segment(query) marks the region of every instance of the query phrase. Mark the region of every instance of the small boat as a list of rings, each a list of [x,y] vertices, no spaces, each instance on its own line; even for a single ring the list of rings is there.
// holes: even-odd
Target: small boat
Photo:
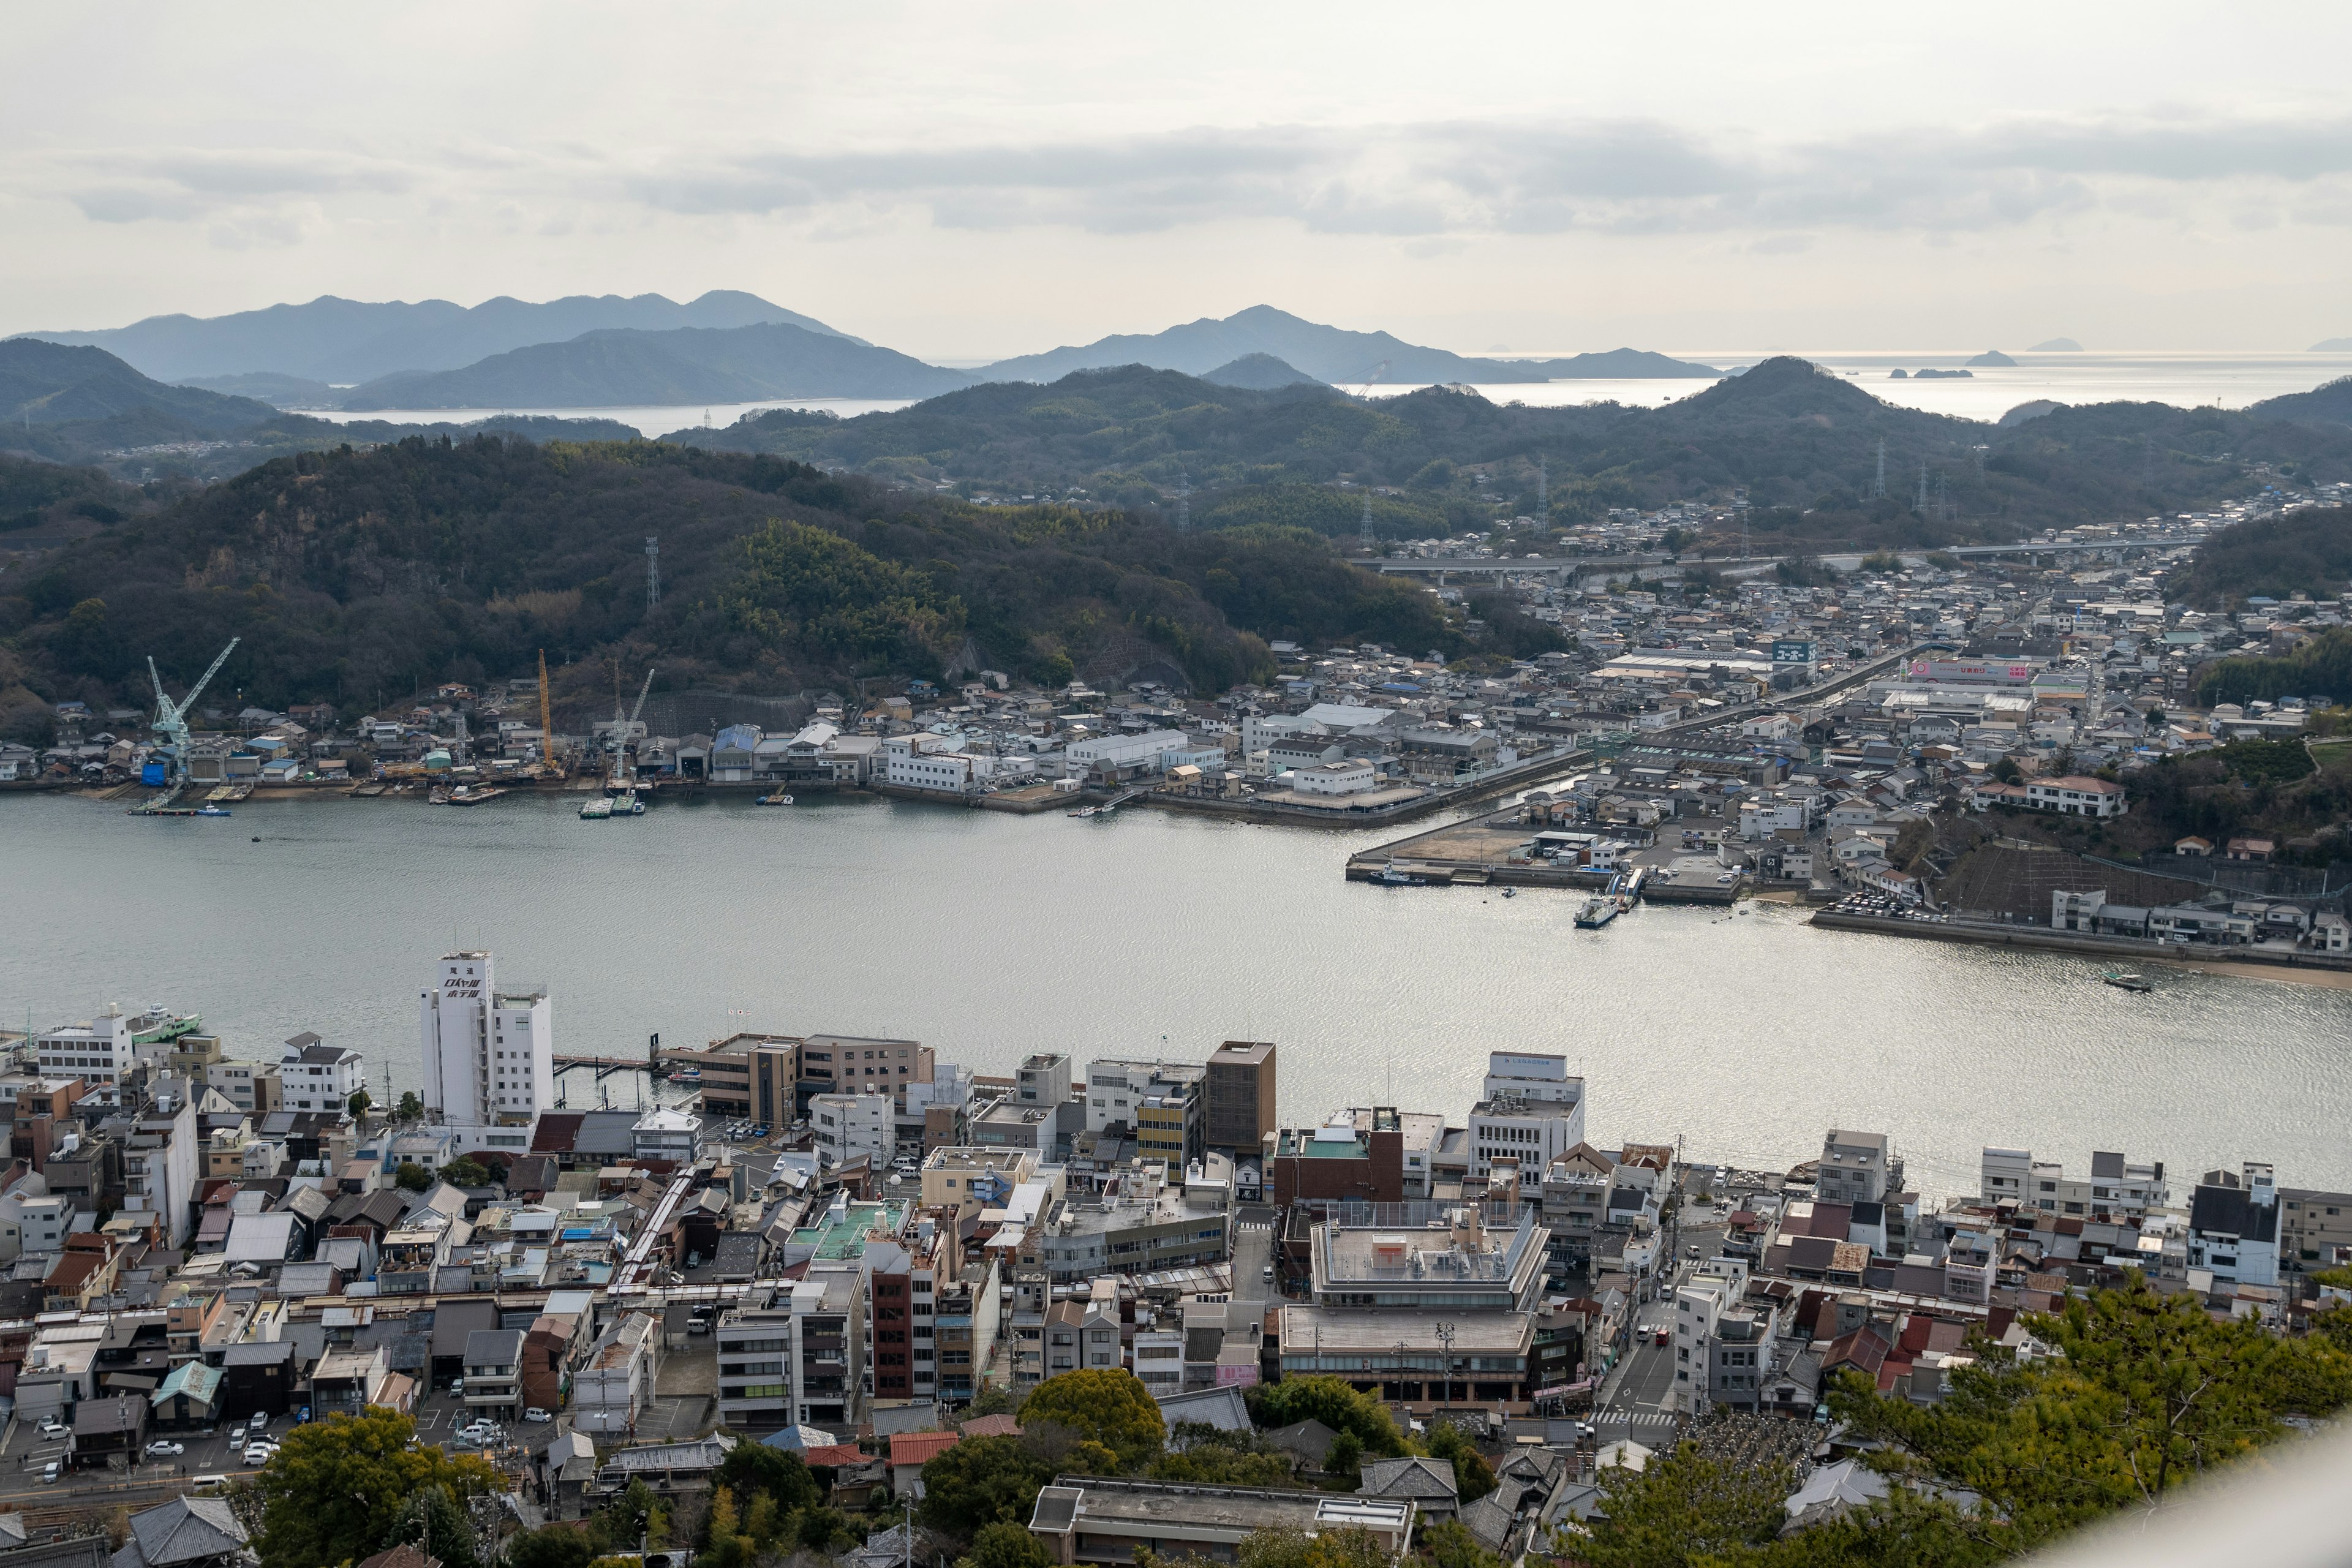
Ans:
[[[2104,976],[2104,983],[2111,986],[2137,993],[2152,992],[2153,984],[2141,975],[2134,973],[2110,972]]]
[[[755,804],[761,805],[789,806],[794,804],[794,798],[792,795],[779,791],[772,794],[757,797]]]
[[[1501,889],[1501,896],[1507,899],[1516,897],[1517,891],[1516,887],[1506,887]]]
[[[194,815],[200,817],[228,817],[234,814],[226,807],[207,804],[197,808]]]
[[[1419,886],[1420,879],[1412,874],[1401,869],[1392,862],[1386,865],[1372,879],[1380,884],[1389,886]]]
[[[1597,897],[1587,900],[1573,920],[1576,928],[1596,930],[1604,927],[1622,912],[1622,905],[1613,898]]]
[[[607,820],[614,815],[614,803],[610,797],[600,796],[583,803],[579,809],[579,817],[583,820]]]
[[[1101,814],[1105,808],[1094,805],[1089,805],[1072,810],[1066,814],[1068,817],[1083,819],[1094,817]]]

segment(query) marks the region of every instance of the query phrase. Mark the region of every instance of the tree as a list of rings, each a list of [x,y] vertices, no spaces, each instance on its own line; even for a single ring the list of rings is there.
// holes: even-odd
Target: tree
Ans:
[[[964,1415],[967,1419],[995,1414],[1012,1415],[1019,1405],[1008,1388],[990,1384],[979,1390],[965,1408]]]
[[[1120,1367],[1071,1372],[1043,1381],[1024,1402],[1018,1417],[1024,1427],[1050,1421],[1087,1440],[1096,1441],[1118,1455],[1124,1468],[1134,1468],[1159,1451],[1165,1438],[1165,1424],[1149,1390],[1130,1373]]]
[[[1432,1523],[1423,1533],[1420,1545],[1430,1556],[1435,1568],[1503,1568],[1500,1558],[1486,1549],[1459,1520],[1446,1519]]]
[[[444,1568],[478,1568],[474,1529],[464,1509],[444,1487],[435,1486],[425,1489],[395,1521],[390,1531],[378,1545],[378,1550],[404,1542],[415,1542],[443,1562]]]
[[[403,1123],[413,1123],[423,1121],[425,1113],[424,1103],[415,1090],[403,1091],[397,1105],[396,1119]]]
[[[1053,1467],[1026,1450],[1018,1437],[997,1436],[965,1439],[936,1455],[923,1468],[925,1521],[952,1534],[971,1536],[986,1524],[1003,1521],[1025,1523],[1031,1516],[1037,1491],[1053,1478]]]
[[[1741,1549],[1759,1547],[1772,1540],[1786,1518],[1781,1502],[1792,1487],[1794,1478],[1785,1466],[1742,1468],[1703,1457],[1695,1445],[1685,1443],[1670,1454],[1654,1456],[1641,1471],[1613,1466],[1601,1471],[1602,1510],[1586,1537],[1564,1539],[1555,1545],[1590,1568],[1682,1568],[1693,1564],[1739,1560]]]
[[[347,1109],[354,1119],[362,1118],[373,1102],[368,1091],[363,1087],[352,1092],[347,1102]]]
[[[1498,1482],[1489,1463],[1460,1428],[1449,1422],[1433,1421],[1424,1443],[1431,1456],[1447,1460],[1454,1470],[1460,1502],[1467,1503],[1496,1489]]]
[[[767,1496],[779,1516],[822,1503],[823,1492],[801,1456],[760,1443],[743,1442],[732,1448],[714,1476],[714,1486],[729,1488],[747,1514],[755,1497]],[[755,1539],[768,1539],[755,1532]]]
[[[1358,1474],[1363,1457],[1363,1444],[1353,1431],[1342,1431],[1334,1436],[1327,1452],[1323,1468],[1327,1473],[1345,1477]]]
[[[489,1184],[490,1173],[485,1166],[469,1157],[462,1156],[442,1167],[441,1178],[452,1185],[462,1188],[471,1188]]]
[[[422,1165],[411,1161],[402,1161],[395,1173],[395,1184],[403,1190],[414,1193],[422,1193],[433,1185],[433,1175]]]
[[[515,1536],[507,1542],[504,1551],[505,1568],[586,1568],[597,1554],[597,1544],[587,1529],[573,1525],[555,1523]]]
[[[1367,1452],[1377,1457],[1402,1457],[1409,1449],[1384,1405],[1334,1376],[1314,1375],[1254,1386],[1244,1394],[1254,1424],[1263,1427],[1286,1426],[1312,1417],[1337,1432],[1353,1432]]]
[[[421,1494],[435,1490],[452,1505],[500,1485],[497,1471],[473,1454],[452,1458],[437,1446],[412,1447],[414,1420],[386,1408],[373,1405],[357,1416],[337,1414],[321,1422],[297,1426],[255,1483],[262,1503],[261,1529],[254,1542],[263,1568],[308,1568],[364,1558],[381,1548]],[[436,1555],[440,1555],[439,1525],[435,1524]]]
[[[975,1533],[970,1552],[959,1562],[959,1568],[967,1562],[974,1568],[1045,1568],[1049,1559],[1044,1548],[1023,1523],[999,1522],[984,1526]]]

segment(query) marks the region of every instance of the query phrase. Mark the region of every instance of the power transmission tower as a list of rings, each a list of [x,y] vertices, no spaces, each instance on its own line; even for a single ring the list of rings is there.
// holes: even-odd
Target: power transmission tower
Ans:
[[[1948,493],[1948,477],[1945,470],[1938,469],[1937,473],[1938,513],[1940,521],[1949,522],[1951,514],[1951,510]]]
[[[1927,514],[1929,501],[1927,470],[1927,464],[1923,460],[1919,463],[1917,489],[1915,509],[1918,514],[1924,517]]]
[[[1885,443],[1883,437],[1878,444],[1875,475],[1871,492],[1871,500],[1885,499],[1887,492],[1886,484]]]
[[[645,536],[645,552],[647,561],[646,594],[648,613],[657,607],[660,602],[660,582],[658,554],[658,535]]]
[[[2153,488],[2155,479],[2154,467],[2154,454],[2152,437],[2143,435],[2143,464],[2140,482],[2145,489]]]
[[[1189,531],[1189,480],[1185,471],[1180,468],[1180,483],[1177,494],[1177,512],[1175,525],[1176,530],[1179,533]]]
[[[1537,521],[1539,530],[1548,531],[1548,476],[1547,458],[1542,455],[1538,457],[1538,490]]]
[[[1372,518],[1370,496],[1369,492],[1365,496],[1360,529],[1360,542],[1369,553],[1375,549],[1375,542]]]

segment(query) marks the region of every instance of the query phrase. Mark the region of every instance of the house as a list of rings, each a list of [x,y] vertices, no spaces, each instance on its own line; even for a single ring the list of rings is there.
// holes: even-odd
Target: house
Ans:
[[[891,1489],[897,1499],[919,1500],[924,1495],[921,1472],[923,1466],[937,1455],[959,1444],[963,1435],[954,1431],[929,1431],[891,1434],[889,1456]]]
[[[2119,817],[2127,812],[2126,795],[2122,784],[2088,776],[2071,774],[2055,777],[2029,779],[2025,785],[2025,805],[2033,809],[2100,818]]]
[[[2199,837],[2191,836],[2176,840],[2173,848],[2174,855],[2184,858],[2206,858],[2210,856],[2213,847],[2210,841]]]
[[[2270,862],[2275,852],[2275,841],[2263,837],[2235,837],[2227,841],[2225,858],[2231,861],[2258,864]]]
[[[1452,1465],[1446,1460],[1423,1457],[1364,1461],[1361,1467],[1358,1496],[1412,1503],[1422,1519],[1430,1521],[1458,1517],[1460,1510],[1457,1485]]]
[[[574,1427],[583,1433],[614,1433],[633,1430],[645,1402],[650,1400],[658,1363],[658,1334],[656,1321],[646,1312],[631,1312],[602,1335],[591,1348],[574,1380],[572,1409]]]
[[[1039,1491],[1028,1528],[1045,1548],[1050,1562],[1062,1564],[1131,1563],[1139,1544],[1169,1553],[1232,1559],[1244,1538],[1263,1531],[1282,1530],[1312,1534],[1351,1526],[1368,1531],[1385,1559],[1399,1556],[1412,1542],[1419,1516],[1410,1500],[1329,1495],[1315,1491],[1191,1485],[1139,1479],[1065,1475]]]
[[[225,1499],[179,1497],[130,1516],[125,1544],[112,1558],[112,1568],[230,1568],[248,1559],[247,1533]]]
[[[491,1414],[511,1419],[519,1416],[522,1408],[521,1385],[524,1331],[511,1329],[474,1330],[467,1336],[465,1352],[465,1400],[469,1412]]]

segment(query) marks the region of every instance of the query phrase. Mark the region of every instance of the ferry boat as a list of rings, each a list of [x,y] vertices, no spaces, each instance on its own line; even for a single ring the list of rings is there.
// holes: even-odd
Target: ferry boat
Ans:
[[[612,798],[601,795],[582,804],[579,809],[579,817],[583,820],[608,820],[614,814],[614,803]]]
[[[1601,929],[1615,919],[1622,911],[1622,905],[1615,898],[1597,897],[1587,900],[1574,918],[1574,925],[1580,929]]]

